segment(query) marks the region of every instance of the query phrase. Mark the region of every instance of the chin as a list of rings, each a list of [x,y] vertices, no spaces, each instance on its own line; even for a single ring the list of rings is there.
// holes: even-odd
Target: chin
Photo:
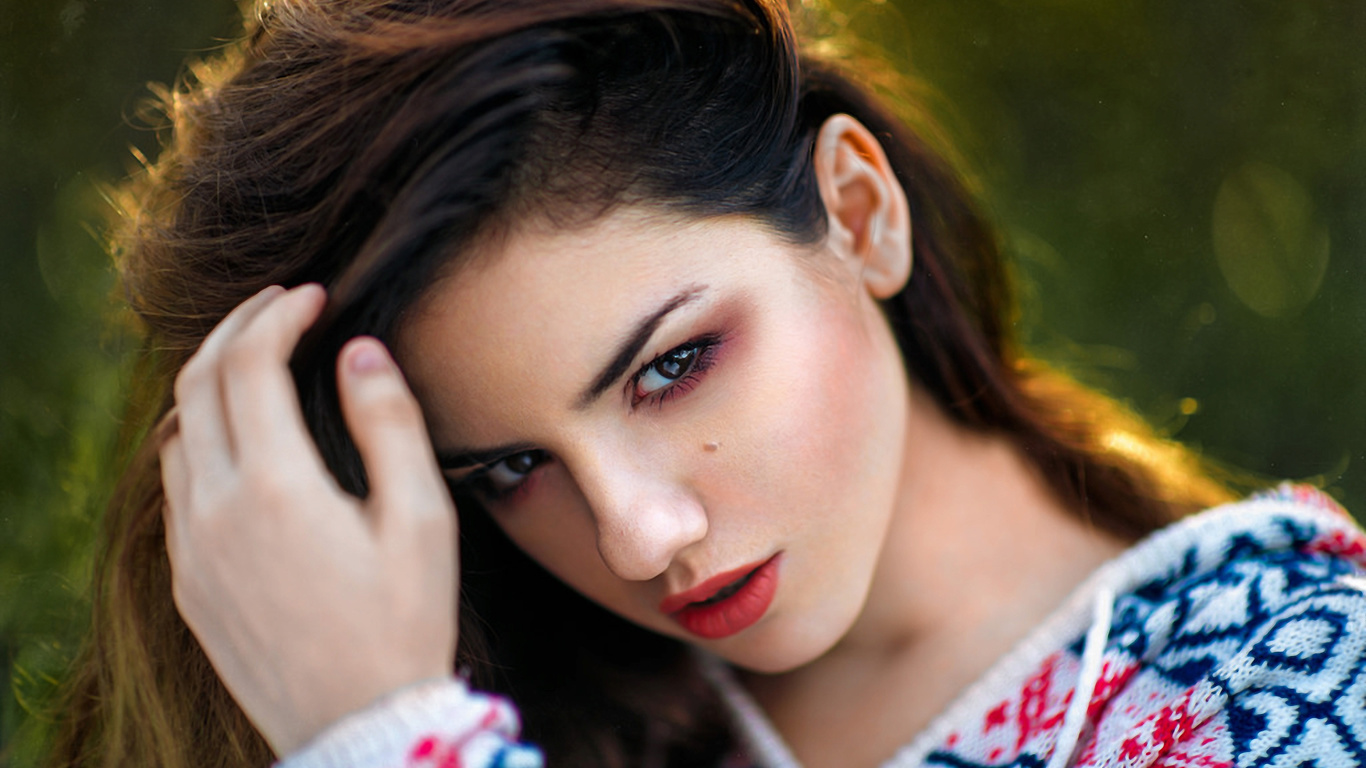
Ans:
[[[733,665],[750,672],[761,674],[782,674],[796,670],[821,658],[839,643],[847,631],[852,619],[848,623],[822,622],[817,627],[810,621],[807,627],[795,627],[785,622],[767,622],[762,626],[754,626],[752,637],[736,636],[725,643],[709,646],[707,650],[725,659]]]

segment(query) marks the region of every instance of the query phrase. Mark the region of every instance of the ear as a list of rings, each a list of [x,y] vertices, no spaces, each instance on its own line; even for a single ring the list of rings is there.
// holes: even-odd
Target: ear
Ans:
[[[901,290],[909,278],[912,264],[910,215],[906,196],[879,142],[862,123],[844,113],[827,118],[818,134],[814,154],[815,170],[828,221],[827,246],[854,271],[865,287],[877,299],[889,298]]]

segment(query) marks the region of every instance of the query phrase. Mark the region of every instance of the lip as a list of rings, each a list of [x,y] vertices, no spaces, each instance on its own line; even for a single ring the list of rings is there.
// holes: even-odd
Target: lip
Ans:
[[[764,561],[754,563],[716,575],[693,588],[670,596],[661,602],[659,610],[672,618],[691,633],[705,639],[718,639],[736,634],[758,622],[766,612],[776,592],[780,552]],[[724,589],[744,581],[733,594],[715,602],[705,603]]]

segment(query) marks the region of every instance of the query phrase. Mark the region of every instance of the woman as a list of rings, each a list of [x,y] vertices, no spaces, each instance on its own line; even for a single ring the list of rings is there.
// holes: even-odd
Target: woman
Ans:
[[[1232,764],[1361,751],[1359,677],[1366,604],[1355,585],[1366,541],[1322,496],[1297,490],[1193,518],[1134,543],[1187,514],[1231,499],[1181,448],[1161,441],[1118,407],[1020,356],[1010,337],[1010,296],[993,235],[941,154],[888,111],[848,64],[799,44],[781,3],[678,0],[327,3],[285,0],[262,4],[243,44],[167,99],[175,133],[159,162],[126,190],[127,223],[119,238],[128,296],[149,327],[139,417],[151,430],[110,511],[91,642],[75,678],[56,764],[285,765],[528,765],[540,757],[519,739],[512,701],[549,765],[880,764]]]

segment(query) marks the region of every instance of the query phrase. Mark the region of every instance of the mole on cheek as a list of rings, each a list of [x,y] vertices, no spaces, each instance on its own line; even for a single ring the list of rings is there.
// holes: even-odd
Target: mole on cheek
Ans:
[[[705,451],[710,452],[715,452],[720,448],[720,443],[716,442],[706,442],[703,447]]]

